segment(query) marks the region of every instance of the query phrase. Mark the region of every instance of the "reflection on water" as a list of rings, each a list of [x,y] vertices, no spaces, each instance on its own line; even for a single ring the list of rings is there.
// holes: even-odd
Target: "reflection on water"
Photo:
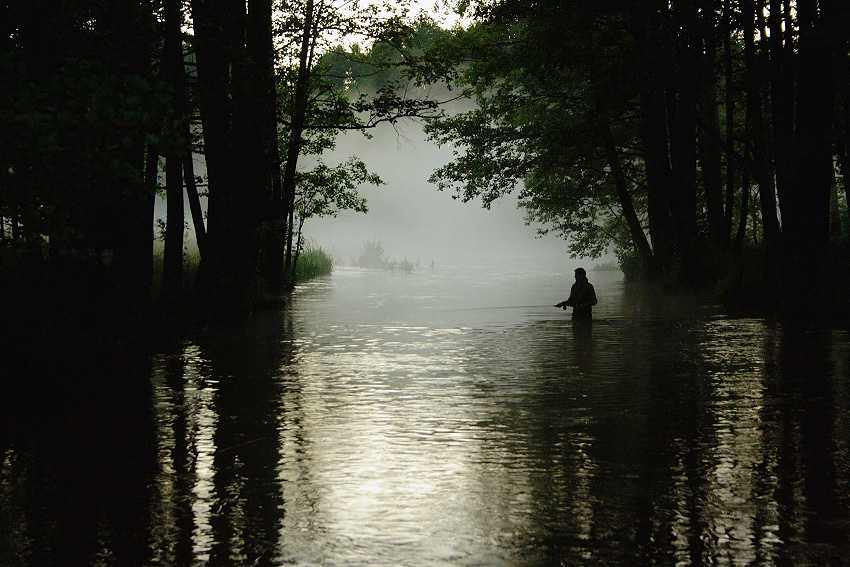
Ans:
[[[793,329],[760,319],[738,319],[682,302],[656,306],[624,296],[616,276],[590,273],[600,299],[592,328],[573,328],[568,313],[550,307],[569,289],[571,271],[440,268],[408,276],[341,269],[333,277],[301,286],[285,311],[263,313],[243,323],[209,327],[176,349],[147,360],[105,364],[93,370],[56,367],[64,375],[98,374],[94,391],[65,386],[57,396],[17,388],[5,401],[0,482],[0,565],[301,565],[356,566],[757,565],[847,565],[850,542],[850,392],[848,388],[850,337],[845,331]],[[149,390],[129,392],[120,387],[135,375]]]

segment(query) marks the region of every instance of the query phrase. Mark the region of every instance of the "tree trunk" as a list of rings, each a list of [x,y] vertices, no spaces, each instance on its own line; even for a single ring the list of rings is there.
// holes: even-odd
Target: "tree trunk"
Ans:
[[[628,190],[628,186],[617,151],[609,123],[604,123],[599,126],[604,148],[611,170],[620,205],[627,223],[632,242],[637,250],[643,265],[649,274],[654,274],[656,270],[654,257],[650,246],[635,210],[634,205]]]
[[[641,85],[640,98],[641,125],[640,132],[647,184],[647,208],[650,239],[657,268],[662,274],[670,270],[674,257],[674,243],[673,222],[669,200],[671,176],[668,152],[668,139],[664,106],[663,81],[659,67],[665,59],[666,50],[661,46],[657,34],[651,31],[646,11],[638,4],[632,7],[631,18],[632,30],[636,51],[636,66],[639,72]]]
[[[262,222],[271,184],[268,165],[270,161],[262,134],[268,114],[266,108],[273,85],[268,71],[273,53],[267,46],[270,30],[271,4],[266,0],[249,1],[250,13],[246,12],[246,3],[241,0],[230,0],[226,3],[209,0],[193,0],[195,22],[202,121],[209,182],[207,248],[199,273],[200,290],[209,310],[221,314],[242,314],[250,310],[260,291],[258,275]]]
[[[722,233],[728,236],[731,235],[733,221],[736,185],[737,165],[738,160],[735,154],[734,130],[735,114],[735,93],[733,89],[734,80],[733,70],[732,37],[734,27],[732,21],[733,16],[731,0],[725,0],[724,7],[723,32],[725,100],[725,133],[727,149],[725,162],[726,170],[725,211]],[[742,184],[742,201],[744,197],[744,192],[745,187],[747,192],[746,197],[749,202],[749,192],[748,185]],[[736,236],[736,246],[739,240]]]
[[[183,176],[195,232],[199,255],[203,257],[206,247],[206,231],[203,213],[195,180],[193,157],[191,149],[183,158]],[[184,134],[189,135],[187,120],[187,128]]]
[[[282,181],[282,191],[287,203],[287,212],[288,217],[286,242],[285,272],[291,281],[293,268],[294,212],[296,193],[296,177],[297,163],[301,148],[303,132],[306,124],[306,115],[309,95],[313,49],[314,0],[307,0],[302,31],[302,38],[299,56],[299,68],[296,81],[291,121],[284,174]]]
[[[773,114],[773,124],[777,141],[777,185],[782,213],[785,249],[782,276],[787,295],[786,307],[791,315],[808,316],[819,311],[822,302],[821,289],[829,249],[829,218],[832,171],[832,127],[836,90],[835,71],[842,56],[846,59],[846,45],[836,37],[838,24],[833,20],[841,15],[835,4],[825,2],[819,7],[810,2],[798,5],[799,38],[797,42],[796,92],[788,84],[788,79],[776,75],[789,71],[789,67],[773,67],[771,71],[772,97],[784,102],[781,111],[793,110],[794,121],[789,121],[788,114]],[[779,36],[780,23],[771,18],[771,53],[779,57],[790,58],[788,40],[784,46],[773,35]],[[793,129],[789,129],[786,122],[792,122]]]
[[[697,209],[696,182],[697,148],[697,105],[702,68],[698,13],[697,7],[685,1],[683,6],[674,10],[680,33],[678,53],[679,70],[674,76],[677,98],[674,102],[671,92],[671,107],[675,110],[667,116],[670,122],[671,203],[683,275],[686,282],[695,284],[697,276],[697,261],[699,257],[696,213]]]
[[[730,238],[725,226],[724,201],[721,156],[720,148],[714,137],[720,140],[719,113],[714,68],[717,57],[716,27],[713,11],[703,15],[702,35],[705,46],[705,62],[700,83],[701,87],[698,107],[703,128],[699,136],[699,150],[701,175],[705,196],[705,205],[712,246],[717,250],[722,250]],[[706,131],[711,132],[709,136]]]
[[[178,146],[178,141],[186,130],[186,91],[181,29],[182,17],[180,0],[163,0],[164,10],[164,41],[162,59],[162,69],[163,77],[173,88],[172,110],[173,114],[167,122],[170,144],[166,152],[166,227],[164,249],[163,276],[163,296],[167,310],[172,310],[178,308],[183,296],[183,235],[185,222],[183,200],[183,158],[180,154],[191,153],[188,139],[183,140],[183,149]]]
[[[258,138],[261,159],[256,165],[260,177],[258,181],[262,184],[260,202],[265,204],[264,209],[262,233],[262,256],[260,260],[263,275],[269,287],[274,290],[279,290],[283,281],[284,243],[286,221],[282,199],[278,130],[276,78],[274,68],[274,42],[272,24],[272,0],[249,0],[249,22],[247,38],[249,54],[255,63],[256,101],[254,109],[257,115],[258,131],[251,134]]]
[[[189,78],[186,72],[185,58],[181,68],[185,91],[185,119],[182,124],[182,135],[186,142],[187,151],[183,155],[183,178],[195,233],[199,255],[203,258],[207,245],[207,237],[205,220],[196,183],[194,160],[194,149],[190,118],[191,110],[189,104]]]
[[[193,0],[192,4],[199,86],[199,99],[208,182],[208,207],[207,250],[201,261],[197,278],[198,293],[211,315],[243,314],[250,309],[249,293],[252,274],[243,250],[245,244],[239,223],[241,218],[237,168],[238,158],[235,151],[232,124],[234,116],[234,105],[231,99],[231,70],[234,65],[234,50],[233,39],[239,35],[233,31],[238,28],[239,6],[211,0]]]
[[[764,266],[765,278],[769,283],[776,280],[780,249],[781,231],[777,214],[776,196],[773,173],[768,152],[762,107],[761,82],[762,68],[755,49],[756,22],[758,18],[753,0],[742,0],[742,15],[745,55],[746,119],[750,131],[747,137],[750,142],[748,153],[752,171],[758,190],[764,238],[763,242],[765,258]]]

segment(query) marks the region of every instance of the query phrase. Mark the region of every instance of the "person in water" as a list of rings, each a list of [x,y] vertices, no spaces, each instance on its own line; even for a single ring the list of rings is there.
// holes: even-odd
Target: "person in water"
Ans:
[[[588,321],[592,319],[592,307],[598,303],[594,288],[588,280],[586,272],[582,267],[575,270],[575,282],[572,286],[569,298],[555,305],[565,310],[568,306],[573,307],[572,320],[577,320]]]

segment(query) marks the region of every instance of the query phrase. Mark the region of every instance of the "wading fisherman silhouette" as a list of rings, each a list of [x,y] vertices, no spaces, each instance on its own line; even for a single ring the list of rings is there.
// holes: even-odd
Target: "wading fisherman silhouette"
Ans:
[[[582,267],[575,270],[575,278],[576,282],[572,285],[569,298],[555,305],[565,310],[569,306],[573,308],[572,319],[575,322],[590,322],[592,319],[592,307],[598,303],[594,288],[588,280],[586,272]]]

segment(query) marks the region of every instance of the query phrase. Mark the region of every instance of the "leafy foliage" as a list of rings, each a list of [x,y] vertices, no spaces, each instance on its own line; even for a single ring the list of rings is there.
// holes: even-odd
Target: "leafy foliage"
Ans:
[[[480,199],[485,207],[507,193],[519,192],[520,205],[525,208],[528,221],[538,221],[565,236],[574,255],[600,256],[611,243],[627,247],[630,241],[622,229],[618,201],[607,172],[607,164],[598,135],[599,123],[610,119],[614,101],[603,101],[604,86],[592,79],[619,64],[599,38],[610,32],[604,19],[590,21],[591,11],[583,5],[564,11],[558,2],[508,2],[478,6],[481,20],[468,30],[458,30],[428,53],[442,66],[454,53],[456,69],[453,81],[475,100],[475,106],[429,121],[428,132],[437,143],[454,147],[454,161],[438,169],[431,178],[440,189],[453,191],[464,201]],[[565,24],[572,33],[563,33]]]
[[[58,253],[81,257],[101,254],[103,250],[86,251],[79,249],[90,229],[85,212],[85,203],[112,194],[142,198],[151,194],[153,188],[145,183],[136,165],[127,160],[128,151],[146,138],[155,140],[155,116],[162,110],[164,94],[144,78],[134,75],[116,74],[97,61],[73,58],[66,61],[56,73],[36,81],[8,54],[0,73],[7,77],[16,73],[18,79],[11,88],[3,89],[0,101],[0,145],[3,149],[2,184],[0,191],[0,212],[19,226],[16,243],[25,247],[49,247]]]
[[[360,184],[367,183],[380,186],[383,182],[378,176],[367,171],[365,163],[355,157],[350,159],[334,168],[321,162],[311,170],[299,173],[298,186],[297,213],[302,222],[307,219],[315,217],[336,216],[340,211],[347,210],[364,213],[368,212],[366,200],[357,193],[357,188]]]

